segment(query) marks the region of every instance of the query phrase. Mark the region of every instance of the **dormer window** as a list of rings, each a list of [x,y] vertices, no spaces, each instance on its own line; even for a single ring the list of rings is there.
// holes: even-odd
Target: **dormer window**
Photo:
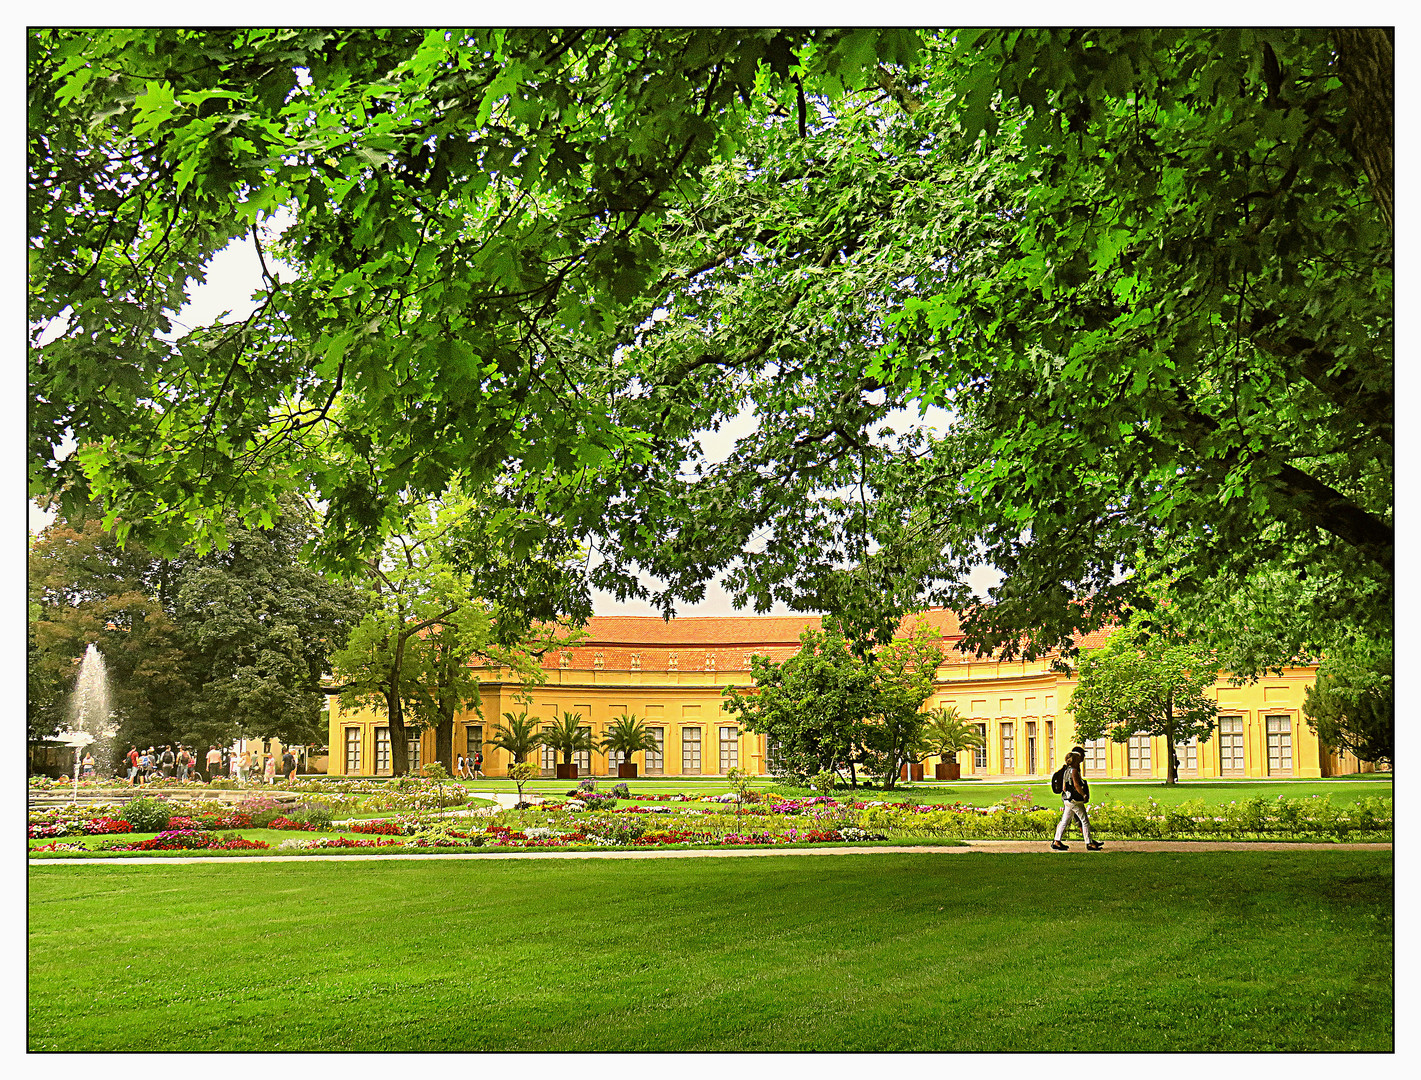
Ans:
[[[705,656],[705,671],[713,673],[716,669],[715,657],[713,653],[708,651]]]
[[[595,654],[594,661],[594,668],[601,671],[604,667],[604,652],[599,651]]]
[[[636,672],[640,672],[641,660],[640,653],[632,653],[630,656],[630,662],[629,666],[631,671]]]
[[[677,653],[673,651],[668,654],[667,667],[667,671],[678,671],[678,660]]]
[[[566,669],[570,667],[571,660],[571,656],[570,652],[562,652],[560,655],[559,665],[560,669]]]

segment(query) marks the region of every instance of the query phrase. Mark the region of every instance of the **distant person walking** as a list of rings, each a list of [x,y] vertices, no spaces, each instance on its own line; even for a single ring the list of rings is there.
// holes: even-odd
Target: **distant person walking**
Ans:
[[[476,750],[474,757],[473,771],[476,778],[483,778],[482,770],[483,760],[483,755],[481,750]]]
[[[237,763],[237,773],[239,781],[246,782],[251,769],[252,761],[252,756],[249,750],[244,748]]]
[[[274,785],[276,768],[276,756],[274,753],[265,755],[264,782],[268,785]]]
[[[82,760],[82,774],[83,778],[93,778],[95,769],[94,766],[94,759],[91,753],[86,751]]]
[[[282,755],[282,772],[285,779],[288,783],[294,780],[297,764],[296,759],[290,748],[286,748]]]
[[[135,746],[131,744],[130,749],[126,757],[128,765],[128,780],[133,786],[137,786],[138,782],[139,755]]]
[[[171,745],[165,745],[160,757],[160,769],[161,775],[165,778],[173,777],[176,759]]]
[[[214,744],[210,744],[208,752],[206,756],[208,777],[209,781],[217,778],[219,769],[222,763],[222,752],[216,748]]]
[[[1063,811],[1055,833],[1055,837],[1050,846],[1054,850],[1063,851],[1069,848],[1061,841],[1072,818],[1078,818],[1087,850],[1095,851],[1104,848],[1102,843],[1092,840],[1087,808],[1090,788],[1082,773],[1085,756],[1084,748],[1078,745],[1066,756],[1062,789]]]
[[[179,744],[176,758],[177,770],[177,778],[181,781],[186,781],[188,778],[188,769],[191,758],[183,744]]]

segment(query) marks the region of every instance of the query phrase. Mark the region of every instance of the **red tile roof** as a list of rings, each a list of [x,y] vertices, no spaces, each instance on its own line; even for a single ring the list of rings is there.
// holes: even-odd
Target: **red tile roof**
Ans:
[[[800,635],[806,628],[819,629],[822,618],[814,615],[776,616],[683,617],[667,621],[655,616],[593,616],[585,628],[589,636],[580,647],[641,645],[666,648],[688,648],[714,646],[789,645],[797,648]],[[955,613],[940,608],[922,612],[922,617],[945,638],[959,637],[961,633]],[[918,616],[910,615],[903,620],[899,633],[905,633]]]

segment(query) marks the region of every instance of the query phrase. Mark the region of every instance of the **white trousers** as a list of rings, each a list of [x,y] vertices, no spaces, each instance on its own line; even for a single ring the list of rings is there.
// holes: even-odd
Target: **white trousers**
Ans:
[[[1079,820],[1081,829],[1084,839],[1087,844],[1091,842],[1091,837],[1089,821],[1085,803],[1073,800],[1063,800],[1063,812],[1055,833],[1055,840],[1060,843],[1073,815]]]

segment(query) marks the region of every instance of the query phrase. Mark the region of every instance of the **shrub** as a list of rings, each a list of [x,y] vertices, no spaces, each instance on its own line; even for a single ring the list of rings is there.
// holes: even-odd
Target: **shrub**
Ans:
[[[648,831],[647,825],[636,818],[619,817],[607,819],[601,818],[588,820],[583,826],[583,830],[590,836],[595,836],[607,841],[619,844],[630,844],[642,838]]]
[[[611,790],[611,795],[616,798],[625,799],[629,799],[632,797],[628,786],[624,781],[615,785]]]
[[[333,821],[333,812],[332,807],[322,802],[312,802],[303,804],[287,815],[293,821],[321,830],[329,829]]]
[[[161,832],[167,829],[174,808],[167,801],[143,796],[138,796],[129,800],[123,807],[122,818],[128,821],[134,832]]]

